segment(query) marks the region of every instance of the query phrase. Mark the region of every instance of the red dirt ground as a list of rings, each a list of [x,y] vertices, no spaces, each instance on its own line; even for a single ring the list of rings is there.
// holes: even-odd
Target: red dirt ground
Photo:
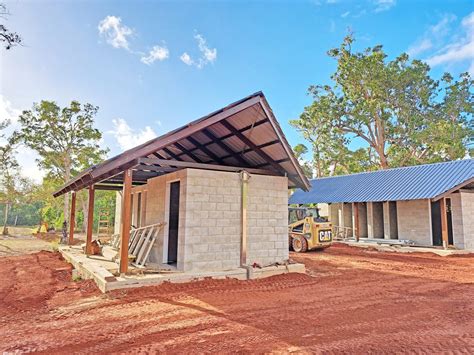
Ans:
[[[242,281],[230,280],[208,280],[183,284],[173,284],[100,294],[90,281],[71,282],[70,267],[56,253],[42,252],[28,255],[0,258],[0,351],[34,351],[48,353],[82,353],[207,352],[239,352],[398,353],[402,352],[441,353],[474,353],[474,258],[469,256],[441,257],[431,254],[400,254],[361,249],[338,244],[322,252],[291,255],[295,260],[306,263],[308,274],[288,274],[260,280]]]

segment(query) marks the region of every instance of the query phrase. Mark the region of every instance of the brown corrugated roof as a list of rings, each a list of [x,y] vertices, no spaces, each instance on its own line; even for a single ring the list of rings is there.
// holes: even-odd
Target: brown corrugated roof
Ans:
[[[95,166],[89,168],[67,183],[54,193],[56,197],[69,191],[78,190],[96,183],[105,183],[116,184],[121,182],[124,170],[137,166],[139,158],[153,158],[206,164],[228,166],[258,170],[276,175],[287,175],[289,180],[289,187],[298,187],[305,190],[309,189],[309,183],[297,161],[265,97],[261,91],[251,95],[177,129],[124,152]],[[141,171],[134,174],[134,183],[145,183],[148,178],[164,174],[170,171],[154,172],[144,170],[141,163]]]

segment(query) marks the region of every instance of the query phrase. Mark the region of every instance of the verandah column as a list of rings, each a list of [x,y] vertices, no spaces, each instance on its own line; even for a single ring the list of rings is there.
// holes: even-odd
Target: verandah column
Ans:
[[[358,242],[360,237],[359,218],[359,203],[356,202],[352,204],[353,220],[353,225],[354,237],[357,242]]]
[[[130,168],[124,172],[123,197],[122,216],[121,235],[120,258],[120,273],[126,273],[128,270],[128,248],[130,235],[131,221],[131,195],[133,172]]]
[[[92,239],[93,226],[94,220],[93,222],[94,210],[94,204],[95,190],[94,185],[90,185],[88,189],[89,193],[88,200],[88,215],[87,220],[86,241],[86,255],[91,255],[92,253],[91,247]]]
[[[449,244],[448,229],[447,213],[446,198],[443,197],[440,201],[440,205],[441,223],[442,240],[444,249],[445,248],[447,248]]]
[[[69,221],[70,225],[69,236],[69,245],[72,245],[74,238],[75,217],[76,197],[76,193],[74,190],[72,193],[71,204],[70,217]]]

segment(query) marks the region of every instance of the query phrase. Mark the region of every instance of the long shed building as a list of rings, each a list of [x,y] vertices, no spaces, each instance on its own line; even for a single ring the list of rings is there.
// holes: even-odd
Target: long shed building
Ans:
[[[390,169],[378,171],[315,179],[311,180],[311,188],[308,193],[298,189],[289,199],[289,204],[329,203],[329,219],[335,227],[336,231],[350,237],[364,238],[409,240],[420,246],[451,246],[461,249],[474,249],[474,159],[456,161]]]

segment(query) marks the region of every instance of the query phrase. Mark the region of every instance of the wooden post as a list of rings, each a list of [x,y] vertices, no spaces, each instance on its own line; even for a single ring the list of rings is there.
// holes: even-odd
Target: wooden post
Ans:
[[[352,207],[354,219],[354,236],[356,241],[358,242],[360,237],[359,220],[359,212],[358,207],[359,203],[353,203]]]
[[[441,223],[442,240],[444,249],[445,247],[446,249],[449,243],[448,238],[448,230],[447,213],[446,202],[446,198],[443,197],[440,201],[440,205]]]
[[[91,255],[92,251],[91,249],[92,237],[93,226],[94,204],[94,195],[95,197],[94,191],[95,193],[94,185],[90,185],[92,186],[89,186],[88,207],[88,217],[87,221],[86,240],[86,255]]]
[[[76,193],[74,190],[72,193],[71,204],[70,217],[69,221],[70,225],[69,232],[69,245],[72,245],[74,238],[75,217],[76,197]]]
[[[129,169],[124,172],[123,196],[122,215],[121,235],[120,258],[120,273],[126,273],[128,270],[128,248],[130,235],[131,221],[131,195],[133,171]]]
[[[248,183],[250,176],[247,171],[243,170],[240,174],[241,178],[241,241],[240,266],[247,266],[247,241],[248,237],[247,228],[247,220],[248,198]]]

